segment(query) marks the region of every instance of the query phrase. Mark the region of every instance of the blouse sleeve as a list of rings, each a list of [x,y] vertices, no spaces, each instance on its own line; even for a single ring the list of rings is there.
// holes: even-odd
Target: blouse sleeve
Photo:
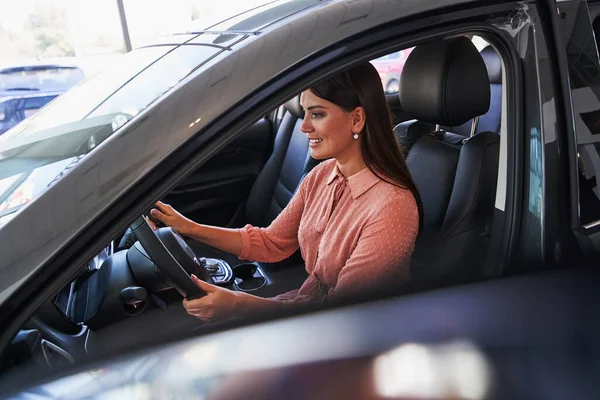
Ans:
[[[409,272],[410,259],[418,233],[419,219],[418,210],[414,198],[410,192],[397,197],[387,204],[380,208],[380,212],[369,222],[364,226],[357,244],[350,257],[341,270],[335,287],[328,290],[328,297],[332,299],[365,293],[390,284],[397,285],[409,279],[410,271]]]
[[[238,230],[241,235],[242,248],[238,257],[243,260],[250,260],[262,262],[275,262],[280,261],[290,256],[299,248],[298,237],[299,226],[305,203],[306,187],[308,176],[302,182],[300,186],[288,204],[271,224],[265,228],[261,228],[255,227],[249,224]]]

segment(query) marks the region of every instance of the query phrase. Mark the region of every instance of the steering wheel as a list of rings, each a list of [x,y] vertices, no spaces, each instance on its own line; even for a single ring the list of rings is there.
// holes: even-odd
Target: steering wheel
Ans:
[[[190,299],[196,299],[204,296],[206,293],[195,284],[190,275],[193,273],[201,279],[209,283],[213,283],[212,278],[205,270],[198,260],[193,251],[176,231],[169,227],[164,227],[154,231],[143,216],[139,216],[130,227],[132,231],[150,258],[161,272],[165,274],[170,281],[171,285],[185,298]]]

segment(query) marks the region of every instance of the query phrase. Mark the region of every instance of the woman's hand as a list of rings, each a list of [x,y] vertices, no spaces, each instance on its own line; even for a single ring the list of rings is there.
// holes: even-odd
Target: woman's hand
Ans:
[[[183,306],[189,314],[198,318],[204,321],[211,322],[221,321],[236,316],[242,316],[241,306],[242,306],[244,293],[236,292],[207,283],[192,275],[194,282],[207,294],[203,297],[198,299],[191,300],[183,299]]]
[[[167,226],[172,228],[182,235],[187,235],[190,230],[190,228],[195,223],[178,212],[170,205],[158,201],[155,205],[157,207],[150,210],[150,215]],[[151,227],[156,231],[156,225],[149,219],[147,219]]]

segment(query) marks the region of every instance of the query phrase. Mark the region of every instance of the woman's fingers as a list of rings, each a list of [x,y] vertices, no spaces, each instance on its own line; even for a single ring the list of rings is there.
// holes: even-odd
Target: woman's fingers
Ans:
[[[167,204],[160,201],[157,201],[155,204],[158,209],[162,212],[166,214],[167,214],[171,206]]]
[[[160,220],[161,222],[165,222],[164,220],[166,216],[165,214],[158,210],[154,208],[150,210],[150,215],[154,218]]]
[[[207,305],[203,303],[200,299],[195,300],[191,301],[184,300],[183,304],[185,309],[189,312],[188,313],[204,311],[208,310],[207,309]]]
[[[201,280],[195,275],[193,274],[192,273],[191,277],[198,287],[200,287],[206,294],[211,293],[215,291],[217,287]]]
[[[189,302],[186,304],[184,299],[184,309],[185,307],[187,313],[194,316],[199,317],[209,317],[211,313],[209,308],[200,302]]]
[[[150,215],[151,215],[155,218],[160,218],[165,215],[166,214],[164,214],[155,208],[154,207],[151,211],[150,209]]]
[[[182,303],[188,314],[207,321],[215,321],[228,318],[233,315],[236,305],[239,305],[239,297],[236,293],[224,288],[219,287],[205,282],[192,275],[192,279],[200,289],[201,289],[207,294],[201,298],[190,300],[184,299]]]
[[[212,318],[213,317],[209,315],[202,312],[188,312],[188,314],[203,321],[210,322]]]
[[[207,318],[212,316],[212,307],[206,304],[206,302],[201,299],[198,299],[190,301],[184,300],[183,304],[185,309],[187,313],[194,316]]]

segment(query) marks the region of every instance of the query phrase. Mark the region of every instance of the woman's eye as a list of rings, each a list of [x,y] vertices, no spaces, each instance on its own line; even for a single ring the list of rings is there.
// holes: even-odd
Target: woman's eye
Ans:
[[[323,117],[325,115],[322,113],[312,113],[311,116],[312,119],[319,119]]]

